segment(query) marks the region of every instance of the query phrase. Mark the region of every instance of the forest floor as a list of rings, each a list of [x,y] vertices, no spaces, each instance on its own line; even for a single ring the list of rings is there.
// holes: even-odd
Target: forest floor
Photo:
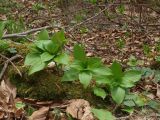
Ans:
[[[69,41],[67,47],[72,51],[74,43],[80,43],[84,45],[86,50],[87,56],[97,56],[101,58],[103,63],[109,66],[115,60],[119,61],[122,65],[124,69],[128,68],[132,66],[136,66],[142,68],[146,68],[148,73],[132,90],[134,93],[138,93],[146,97],[150,98],[156,105],[149,106],[135,107],[134,112],[128,113],[118,109],[115,104],[111,105],[106,109],[117,109],[111,112],[115,115],[117,120],[156,120],[160,119],[160,84],[159,86],[160,78],[155,73],[159,73],[160,65],[158,61],[160,53],[160,13],[159,8],[154,7],[146,5],[137,5],[129,4],[125,3],[125,9],[116,7],[120,4],[118,4],[105,6],[104,4],[97,5],[80,1],[79,2],[65,3],[62,4],[52,0],[48,1],[47,0],[40,3],[36,2],[36,0],[31,0],[25,1],[17,0],[14,2],[10,2],[2,3],[3,7],[0,8],[0,20],[6,20],[11,21],[8,26],[9,30],[6,31],[5,34],[17,33],[45,26],[50,26],[54,25],[59,27],[65,29],[66,36]],[[41,110],[33,115],[32,116],[33,118],[41,113],[45,113],[41,117],[45,117],[44,120],[48,118],[45,116],[50,109],[52,110],[59,107],[63,112],[68,102],[69,101],[53,103],[53,101],[45,101],[41,102],[37,100],[29,98],[24,98],[18,97],[15,101],[23,101],[27,104],[31,104],[34,109],[41,108]],[[32,37],[30,34],[27,39],[23,40],[16,38],[11,38],[12,41],[17,42],[23,43],[27,40],[27,42],[34,41],[34,36],[38,33],[34,33]],[[23,116],[23,110],[16,111],[16,116]],[[56,28],[51,28],[49,33],[53,33],[59,30]],[[55,117],[56,115],[49,119],[61,119]],[[64,120],[69,118],[62,117],[61,120]],[[0,113],[0,118],[4,115]],[[45,106],[50,106],[50,108],[44,107]],[[155,78],[158,82],[154,82]],[[72,103],[76,104],[72,99]],[[58,108],[56,112],[60,112]]]

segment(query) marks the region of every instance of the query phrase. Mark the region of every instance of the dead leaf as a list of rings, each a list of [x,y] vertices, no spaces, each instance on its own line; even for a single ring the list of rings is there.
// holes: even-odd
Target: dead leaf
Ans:
[[[0,94],[4,94],[3,98],[5,95],[5,102],[11,104],[15,103],[14,102],[14,100],[16,96],[16,88],[12,85],[8,79],[4,80],[6,81],[2,80],[0,87],[0,89],[2,93]]]
[[[66,110],[66,112],[72,116],[74,118],[81,120],[93,120],[93,114],[92,116],[90,105],[88,101],[81,99],[77,99],[75,100],[71,100],[69,105],[68,106]]]
[[[38,110],[34,112],[33,113],[30,117],[29,120],[46,120],[49,110],[49,107],[43,107]]]
[[[160,85],[157,84],[157,91],[156,95],[159,99],[160,97]]]
[[[3,119],[5,117],[9,119],[21,119],[23,117],[24,119],[24,110],[22,109],[17,109],[15,105],[16,91],[16,87],[15,87],[10,83],[9,79],[5,79],[7,80],[2,80],[0,86],[0,120],[1,118]]]

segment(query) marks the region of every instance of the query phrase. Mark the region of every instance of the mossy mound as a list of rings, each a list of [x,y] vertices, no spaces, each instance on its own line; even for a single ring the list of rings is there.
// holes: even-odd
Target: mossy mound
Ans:
[[[90,89],[83,89],[83,86],[77,82],[72,83],[70,82],[61,82],[61,77],[54,72],[56,71],[50,70],[45,70],[35,73],[34,75],[28,76],[27,71],[22,67],[18,67],[19,69],[22,73],[22,77],[17,73],[16,73],[15,69],[10,66],[9,73],[8,71],[8,76],[10,76],[10,79],[13,84],[16,85],[18,91],[17,91],[19,96],[24,97],[34,98],[44,100],[48,100],[52,99],[56,100],[65,99],[82,98],[93,99],[93,95]]]
[[[14,62],[17,68],[21,71],[22,75],[21,77],[12,65],[9,65],[8,67],[8,71],[7,75],[10,79],[10,80],[17,88],[17,95],[20,97],[27,98],[32,98],[40,100],[58,100],[73,99],[77,99],[81,98],[89,101],[90,103],[95,104],[99,103],[102,105],[104,105],[104,101],[106,106],[109,100],[105,101],[100,98],[95,96],[93,93],[91,88],[85,89],[83,87],[80,83],[76,81],[74,82],[62,82],[61,80],[61,76],[63,75],[59,75],[55,70],[46,69],[42,71],[36,73],[30,76],[28,75],[27,70],[23,65],[23,61],[17,62],[16,61]],[[10,47],[15,47],[19,54],[25,56],[28,51],[28,49],[29,43],[21,45],[18,44],[13,42],[13,44],[10,44]],[[7,56],[11,56],[9,55],[7,54]]]

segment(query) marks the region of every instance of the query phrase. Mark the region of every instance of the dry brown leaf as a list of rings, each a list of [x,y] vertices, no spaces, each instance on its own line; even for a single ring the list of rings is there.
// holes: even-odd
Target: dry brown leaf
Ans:
[[[14,100],[16,96],[16,88],[12,85],[11,84],[9,80],[7,78],[4,82],[4,80],[1,81],[0,91],[1,89],[1,94],[4,94],[3,98],[5,95],[5,101],[3,101],[10,104],[14,104]]]
[[[16,95],[16,88],[12,85],[11,84],[9,80],[7,78],[6,80],[2,80],[0,86],[0,110],[1,108],[0,117],[3,118],[4,118],[4,116],[10,119],[15,117],[15,115],[17,111],[16,107],[15,106],[15,100],[14,102]],[[19,114],[23,115],[22,114],[22,113],[19,112]]]
[[[160,85],[157,85],[157,91],[156,95],[159,99],[160,97]]]
[[[38,110],[34,112],[33,113],[30,117],[29,120],[46,120],[47,116],[49,112],[49,107],[43,107]]]
[[[92,114],[91,111],[90,105],[89,102],[83,99],[78,99],[74,100],[71,100],[69,105],[68,106],[66,110],[66,112],[72,116],[74,118],[81,120],[93,120],[94,119]]]

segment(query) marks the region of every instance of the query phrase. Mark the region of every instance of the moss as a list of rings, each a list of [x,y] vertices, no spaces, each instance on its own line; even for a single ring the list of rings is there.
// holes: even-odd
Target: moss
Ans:
[[[9,47],[12,48],[16,48],[18,54],[25,56],[28,52],[29,51],[28,46],[31,44],[29,43],[25,43],[21,44],[23,43],[18,43],[10,41],[12,42],[9,43]]]
[[[22,77],[19,76],[11,66],[10,67],[8,74],[10,77],[11,82],[16,85],[18,93],[18,96],[23,97],[27,97],[42,100],[57,100],[72,99],[76,99],[80,98],[88,100],[90,103],[98,105],[97,102],[98,100],[98,103],[103,103],[103,105],[107,105],[106,103],[104,104],[105,100],[104,102],[101,98],[95,96],[90,88],[86,89],[83,89],[83,86],[78,82],[73,82],[75,83],[69,82],[61,82],[61,77],[58,76],[55,71],[51,70],[44,70],[37,73],[28,77],[26,69],[21,66],[18,67],[19,69],[22,73]]]

